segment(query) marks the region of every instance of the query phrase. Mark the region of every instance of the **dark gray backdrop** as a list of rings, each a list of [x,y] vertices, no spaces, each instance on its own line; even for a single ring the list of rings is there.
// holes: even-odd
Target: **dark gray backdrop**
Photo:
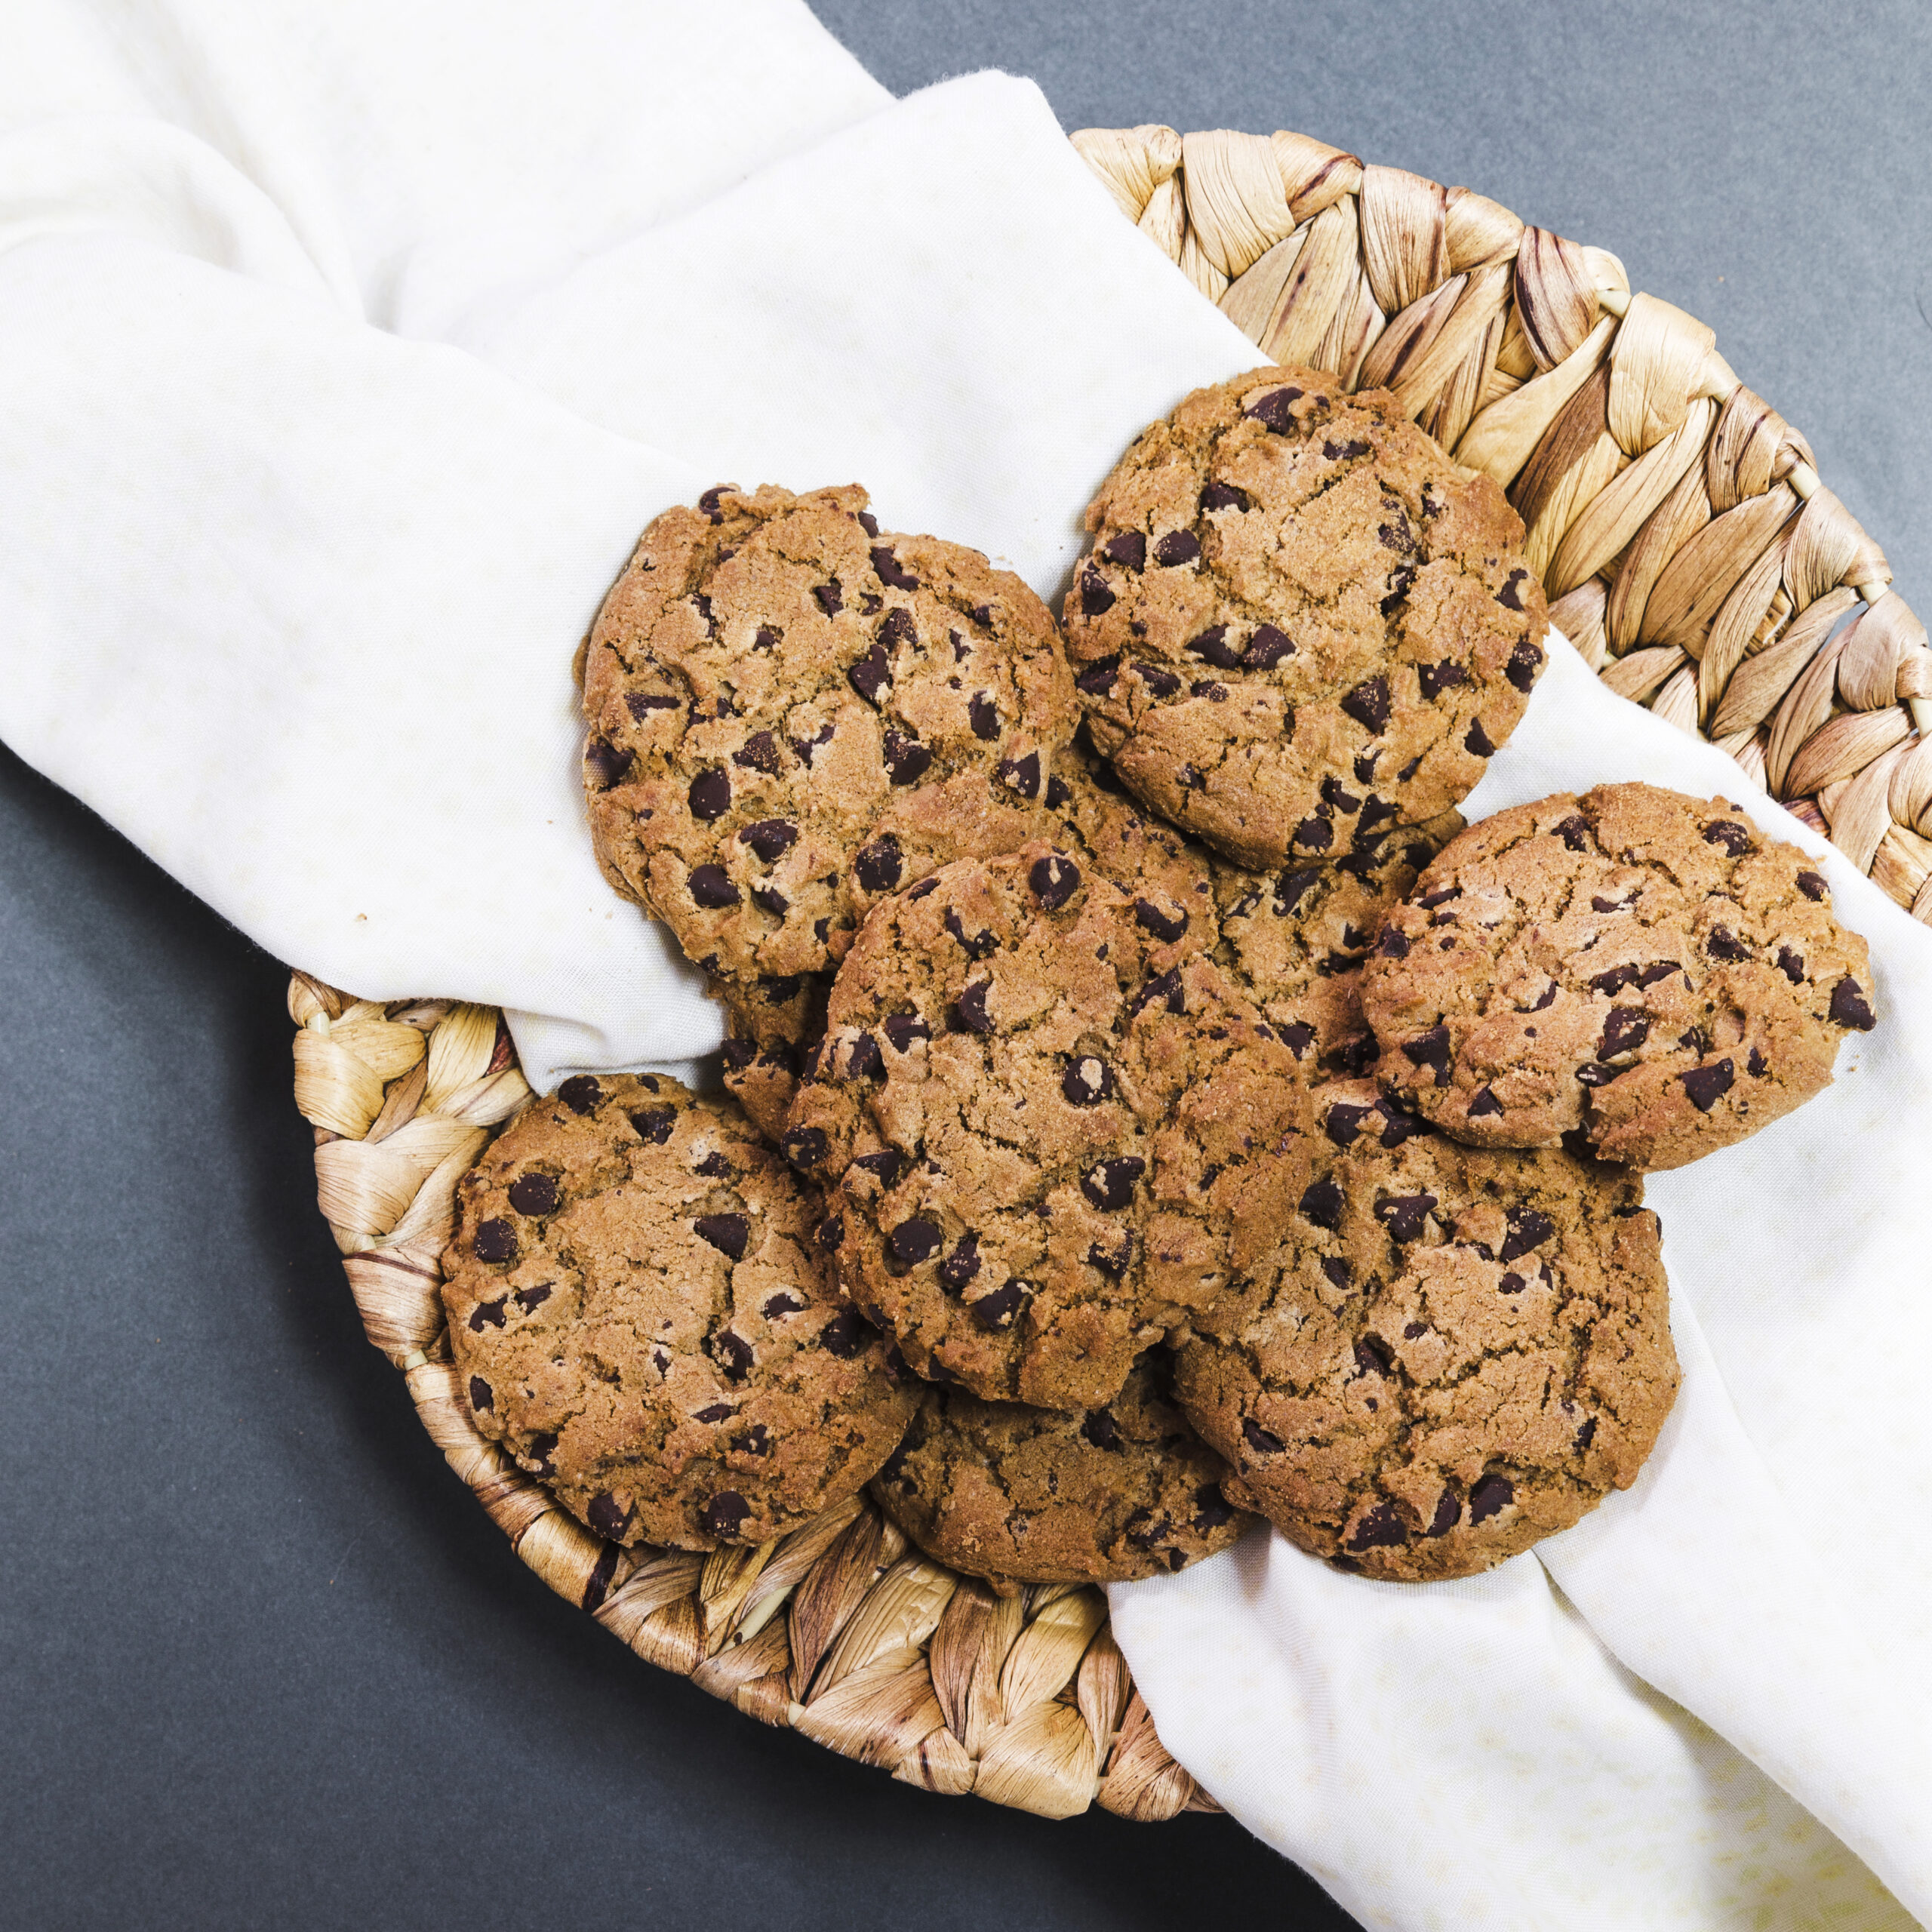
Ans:
[[[0,1924],[90,1927],[762,1924],[811,1927],[1161,1927],[1222,1918],[1309,1928],[1348,1924],[1307,1881],[1223,1818],[1134,1828],[1098,1814],[1062,1825],[921,1794],[744,1719],[635,1659],[526,1572],[426,1442],[394,1373],[365,1343],[314,1204],[309,1133],[290,1105],[283,972],[72,801],[0,752],[0,1407],[11,1465],[0,1503]],[[1349,6],[824,0],[826,23],[895,91],[993,63],[1038,78],[1066,125],[1289,127],[1495,196],[1527,219],[1620,253],[1634,282],[1706,319],[1740,374],[1811,436],[1825,475],[1887,548],[1907,596],[1932,606],[1932,191],[1921,146],[1932,81],[1932,13],[1918,0],[1825,6],[1463,5]]]

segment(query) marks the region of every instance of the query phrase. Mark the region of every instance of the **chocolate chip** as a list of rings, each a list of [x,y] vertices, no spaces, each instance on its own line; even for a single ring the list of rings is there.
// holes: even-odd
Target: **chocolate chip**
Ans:
[[[1134,905],[1137,924],[1156,940],[1168,943],[1177,942],[1185,934],[1189,922],[1189,915],[1183,910],[1176,913],[1168,913],[1146,898],[1139,898]]]
[[[1469,1494],[1469,1519],[1472,1527],[1497,1514],[1514,1500],[1513,1484],[1506,1475],[1494,1472],[1484,1475],[1472,1487]]]
[[[805,1170],[823,1164],[829,1152],[828,1138],[823,1130],[810,1126],[789,1128],[782,1137],[781,1147],[788,1160],[796,1168]]]
[[[996,739],[999,734],[1000,723],[997,706],[990,695],[983,691],[974,695],[969,703],[968,710],[971,728],[975,737],[983,741],[990,742]]]
[[[774,863],[795,844],[798,835],[797,826],[787,820],[774,818],[755,822],[743,828],[737,835],[740,841],[749,846],[758,858],[766,865]]]
[[[1044,910],[1054,911],[1066,905],[1081,884],[1081,875],[1077,867],[1069,860],[1057,854],[1051,854],[1035,861],[1029,871],[1029,881],[1032,891]]]
[[[1417,1116],[1400,1108],[1385,1096],[1376,1104],[1384,1122],[1378,1139],[1383,1149],[1392,1149],[1401,1145],[1408,1139],[1434,1131]]]
[[[1168,568],[1176,567],[1196,561],[1201,553],[1198,540],[1188,531],[1174,531],[1163,536],[1155,547],[1155,558],[1158,565]]]
[[[1398,783],[1407,783],[1414,778],[1423,759],[1423,753],[1419,755],[1398,771],[1396,776]]]
[[[949,1255],[940,1264],[937,1272],[943,1287],[958,1295],[980,1274],[981,1263],[977,1251],[977,1234],[970,1231],[962,1235]]]
[[[667,1143],[677,1120],[677,1110],[669,1106],[642,1109],[629,1115],[630,1123],[642,1140],[659,1146]]]
[[[1359,439],[1338,441],[1331,438],[1324,441],[1322,451],[1324,458],[1332,461],[1349,460],[1366,456],[1371,454],[1371,445],[1367,441]]]
[[[693,1420],[708,1424],[715,1424],[732,1419],[737,1412],[736,1404],[727,1401],[712,1403],[695,1412]]]
[[[527,1459],[537,1466],[537,1472],[547,1477],[554,1475],[555,1472],[550,1464],[550,1459],[557,1445],[558,1438],[555,1433],[540,1433],[532,1437],[529,1446]],[[668,1358],[662,1357],[660,1351],[660,1371]]]
[[[992,1032],[993,1024],[986,1008],[989,982],[978,980],[967,985],[948,1012],[949,1023],[955,1032],[968,1032],[983,1035]]]
[[[834,1316],[820,1332],[820,1345],[835,1358],[841,1360],[854,1358],[866,1345],[876,1332],[855,1308],[846,1308]]]
[[[876,538],[879,534],[879,529],[876,519],[869,511],[862,510],[855,513],[856,518],[868,537]]]
[[[1135,1186],[1146,1171],[1146,1161],[1140,1157],[1129,1155],[1103,1161],[1084,1174],[1080,1183],[1083,1194],[1094,1207],[1106,1211],[1118,1211],[1128,1207],[1132,1201]]]
[[[469,1379],[468,1386],[469,1404],[472,1412],[494,1411],[493,1392],[489,1384],[481,1377],[472,1375]]]
[[[628,1506],[620,1509],[614,1496],[606,1491],[592,1497],[586,1512],[589,1526],[599,1534],[614,1541],[620,1540],[633,1519],[635,1508]]]
[[[860,851],[854,858],[854,872],[860,888],[869,894],[887,893],[897,887],[903,874],[902,856],[896,839],[889,833]]]
[[[1499,1284],[1499,1291],[1506,1295],[1513,1295],[1521,1293],[1527,1287],[1527,1281],[1521,1275],[1514,1272],[1506,1272],[1502,1276]]]
[[[1414,1195],[1389,1198],[1377,1202],[1374,1211],[1377,1218],[1383,1222],[1393,1239],[1399,1244],[1415,1241],[1423,1233],[1428,1217],[1438,1204],[1437,1198],[1426,1192]]]
[[[471,1312],[468,1324],[472,1333],[481,1334],[486,1326],[492,1326],[501,1331],[506,1324],[506,1305],[509,1297],[506,1295],[478,1304]]]
[[[1529,694],[1543,664],[1543,654],[1539,646],[1527,637],[1516,643],[1506,667],[1505,674],[1509,682],[1522,693]]]
[[[693,816],[702,822],[715,822],[729,808],[732,795],[729,777],[721,768],[702,773],[692,781],[688,794],[689,806]]]
[[[1441,1494],[1430,1524],[1424,1535],[1430,1539],[1445,1535],[1460,1520],[1461,1503],[1451,1489],[1445,1487]]]
[[[1734,1078],[1733,1062],[1727,1057],[1712,1065],[1696,1067],[1679,1076],[1690,1098],[1700,1112],[1709,1112],[1718,1099],[1731,1088]]]
[[[888,728],[884,734],[883,746],[884,757],[892,784],[897,786],[915,783],[931,767],[933,759],[932,749],[907,734],[895,728]]]
[[[1234,1510],[1214,1484],[1201,1486],[1195,1492],[1192,1525],[1197,1533],[1205,1533],[1224,1526],[1233,1519]]]
[[[552,1293],[552,1285],[547,1282],[515,1291],[514,1297],[525,1314],[531,1312],[549,1298]]]
[[[1496,595],[1496,601],[1507,608],[1521,612],[1525,607],[1521,600],[1519,586],[1530,581],[1530,574],[1525,570],[1519,568],[1512,571],[1503,586]]]
[[[721,865],[706,863],[694,868],[688,878],[688,889],[695,905],[703,909],[723,909],[740,903],[740,891]]]
[[[943,1230],[937,1223],[923,1217],[915,1217],[900,1223],[887,1235],[886,1246],[890,1258],[901,1268],[909,1268],[924,1262],[939,1250],[943,1241]]]
[[[1599,1060],[1606,1060],[1640,1048],[1646,1041],[1651,1025],[1651,1019],[1639,1009],[1617,1005],[1607,1015],[1596,1048]]]
[[[1586,1063],[1579,1068],[1575,1076],[1580,1084],[1593,1088],[1607,1085],[1617,1077],[1618,1069],[1598,1063]]]
[[[1278,434],[1291,433],[1296,426],[1291,405],[1305,393],[1300,387],[1287,386],[1269,392],[1248,407],[1244,413]]]
[[[1117,678],[1121,660],[1118,654],[1098,660],[1080,672],[1075,679],[1075,689],[1088,696],[1103,697],[1111,691]]]
[[[1305,1191],[1298,1206],[1302,1216],[1315,1225],[1332,1232],[1338,1229],[1345,1204],[1341,1191],[1332,1177],[1324,1177],[1312,1183]]]
[[[1834,1023],[1859,1031],[1870,1031],[1875,1025],[1875,1015],[1860,986],[1854,977],[1848,975],[1841,979],[1834,987],[1829,1004],[1829,1015]]]
[[[1344,1258],[1338,1257],[1323,1257],[1320,1264],[1325,1278],[1338,1291],[1346,1292],[1350,1290],[1352,1282],[1352,1270],[1351,1264]]]
[[[708,1535],[721,1540],[736,1537],[750,1512],[749,1506],[743,1497],[735,1491],[724,1491],[717,1494],[706,1503],[700,1515],[701,1527]]]
[[[1111,561],[1137,573],[1144,568],[1146,553],[1146,538],[1140,531],[1128,531],[1116,536],[1103,546],[1102,554]]]
[[[997,1290],[968,1304],[971,1312],[980,1326],[992,1332],[1010,1327],[1023,1306],[1028,1284],[1017,1279],[1011,1279]]]
[[[1118,1426],[1111,1414],[1103,1409],[1091,1411],[1085,1417],[1081,1426],[1080,1435],[1094,1447],[1107,1451],[1118,1451],[1121,1445]]]
[[[1241,662],[1240,655],[1226,643],[1226,626],[1217,625],[1207,629],[1191,640],[1186,648],[1192,653],[1217,669],[1237,668]]]
[[[1751,833],[1741,823],[1720,820],[1706,826],[1702,835],[1705,842],[1722,845],[1732,857],[1741,857],[1755,849]]]
[[[1362,1121],[1376,1111],[1373,1105],[1337,1102],[1331,1106],[1324,1124],[1327,1137],[1339,1147],[1346,1148],[1360,1135]]]
[[[1426,665],[1418,666],[1418,676],[1421,696],[1426,700],[1433,701],[1444,688],[1461,685],[1468,681],[1466,666],[1451,660],[1432,666]]]
[[[884,644],[875,638],[865,655],[848,669],[846,679],[852,689],[866,702],[876,705],[881,689],[892,681],[892,673]]]
[[[1470,1118],[1478,1118],[1500,1113],[1503,1110],[1501,1104],[1494,1095],[1490,1085],[1484,1085],[1472,1098],[1468,1110]]]
[[[528,1172],[519,1177],[508,1189],[508,1198],[511,1206],[521,1214],[534,1217],[546,1215],[555,1211],[560,1195],[556,1179],[541,1172]]]
[[[704,1240],[734,1262],[743,1260],[749,1242],[749,1226],[746,1217],[740,1214],[728,1213],[697,1217],[693,1223],[694,1230]]]
[[[1250,506],[1250,499],[1245,493],[1235,486],[1216,480],[1211,480],[1202,488],[1198,500],[1199,509],[1204,513],[1231,509],[1245,512]]]
[[[644,722],[652,712],[661,709],[677,709],[679,700],[667,694],[632,692],[626,694],[624,702],[635,721]]]
[[[1409,1533],[1392,1501],[1383,1500],[1358,1520],[1346,1546],[1351,1550],[1358,1552],[1379,1547],[1401,1547],[1409,1540]]]
[[[1752,1078],[1761,1078],[1769,1071],[1769,1063],[1760,1050],[1755,1046],[1751,1049],[1747,1059],[1747,1072]]]
[[[1340,700],[1340,708],[1374,732],[1380,734],[1386,729],[1392,714],[1389,689],[1386,677],[1377,676],[1356,686]]]
[[[761,1312],[767,1319],[776,1319],[794,1312],[801,1312],[806,1304],[786,1291],[780,1291],[768,1298],[762,1306]],[[820,1232],[822,1238],[823,1223]]]
[[[1241,657],[1242,667],[1253,671],[1269,669],[1296,651],[1296,647],[1287,635],[1274,625],[1264,623],[1256,629]]]
[[[1095,1106],[1109,1097],[1114,1090],[1114,1075],[1108,1063],[1097,1057],[1086,1054],[1074,1060],[1066,1070],[1061,1084],[1062,1093],[1070,1104],[1080,1107]]]
[[[1157,1001],[1164,1000],[1169,1014],[1178,1015],[1185,1014],[1185,992],[1177,967],[1148,980],[1136,995],[1129,1009],[1131,1018]]]
[[[1049,776],[1045,796],[1045,801],[1049,808],[1057,810],[1065,807],[1072,798],[1071,789],[1057,774]]]
[[[1204,697],[1214,703],[1226,702],[1229,694],[1226,687],[1216,681],[1200,679],[1189,687],[1191,695],[1198,697]]]
[[[1323,812],[1306,819],[1297,826],[1291,843],[1312,850],[1327,850],[1333,844],[1334,829],[1332,820]]]
[[[1410,951],[1410,943],[1406,936],[1395,927],[1389,927],[1384,931],[1375,949],[1380,956],[1401,958],[1407,957]]]
[[[915,1040],[930,1040],[931,1029],[917,1012],[903,1012],[888,1016],[882,1023],[882,1030],[895,1051],[904,1054]]]
[[[808,769],[812,766],[816,749],[832,740],[835,733],[835,727],[831,722],[823,724],[814,737],[807,740],[794,738],[788,740],[793,750]]]
[[[1175,695],[1181,688],[1181,681],[1177,676],[1144,660],[1135,660],[1133,668],[1151,695],[1156,699],[1164,700]]]
[[[1115,594],[1097,570],[1090,565],[1083,570],[1079,584],[1081,614],[1091,618],[1101,615],[1112,607],[1116,600]]]
[[[597,777],[605,790],[616,785],[629,770],[635,756],[632,751],[613,745],[608,739],[600,737],[591,740],[586,750],[585,761]]]
[[[1797,874],[1796,882],[1799,888],[1808,899],[1816,901],[1823,900],[1828,891],[1827,883],[1823,876],[1813,871],[1805,870]]]
[[[733,763],[741,768],[756,770],[773,776],[780,772],[783,764],[772,732],[762,730],[752,734],[733,756]]]
[[[753,888],[751,895],[753,902],[774,917],[783,918],[789,911],[790,903],[783,894],[775,888],[767,886]]]
[[[1386,618],[1391,617],[1405,600],[1419,574],[1413,565],[1404,564],[1398,566],[1389,573],[1386,580],[1389,588],[1379,601],[1380,614]]]
[[[1359,1374],[1387,1377],[1392,1365],[1392,1352],[1379,1337],[1371,1336],[1358,1340],[1354,1346],[1353,1357]]]
[[[1038,798],[1041,782],[1041,770],[1040,756],[1036,751],[1017,760],[1002,761],[998,767],[998,777],[1011,788],[1029,801]]]
[[[1517,1260],[1553,1237],[1557,1229],[1551,1217],[1537,1210],[1525,1208],[1506,1210],[1508,1230],[1497,1257],[1504,1263]]]
[[[1403,1044],[1402,1051],[1414,1066],[1432,1069],[1435,1078],[1434,1083],[1438,1088],[1447,1084],[1450,1078],[1451,1043],[1446,1024],[1440,1024],[1413,1040]]]
[[[1251,1417],[1243,1417],[1241,1426],[1243,1437],[1248,1447],[1257,1454],[1269,1455],[1281,1453],[1285,1445],[1279,1437],[1262,1427]]]
[[[1478,720],[1472,723],[1464,741],[1466,749],[1475,755],[1485,758],[1493,755],[1496,749],[1484,731],[1481,721]]]
[[[1726,961],[1739,961],[1750,958],[1749,949],[1736,939],[1726,928],[1718,926],[1713,928],[1705,943],[1706,952],[1712,956]]]
[[[728,1380],[734,1383],[743,1380],[754,1366],[755,1357],[751,1345],[728,1327],[718,1331],[711,1339],[707,1346]]]
[[[869,557],[874,570],[882,583],[891,588],[910,591],[919,588],[919,581],[902,568],[894,552],[889,546],[880,546],[870,549]]]

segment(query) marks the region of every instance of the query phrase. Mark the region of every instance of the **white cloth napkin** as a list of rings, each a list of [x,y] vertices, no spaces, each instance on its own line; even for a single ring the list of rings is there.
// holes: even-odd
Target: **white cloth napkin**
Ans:
[[[272,951],[371,997],[442,992],[505,1005],[530,1072],[685,1062],[715,1045],[715,1014],[655,928],[606,889],[586,855],[568,658],[644,521],[714,481],[866,483],[882,521],[974,543],[1057,597],[1091,491],[1143,422],[1257,355],[1115,212],[1027,83],[982,75],[893,104],[795,4],[334,5],[42,0],[0,26],[0,732]],[[1873,939],[1882,1019],[1832,1095],[1753,1142],[1658,1183],[1686,1389],[1643,1482],[1564,1537],[1474,1583],[1404,1590],[1342,1578],[1265,1541],[1172,1580],[1115,1592],[1115,1625],[1168,1744],[1221,1800],[1375,1924],[1894,1926],[1932,1911],[1924,1670],[1909,1647],[1932,1581],[1927,1426],[1909,1383],[1926,1325],[1910,1177],[1924,1168],[1932,940],[1860,881],[1842,881],[1839,904]],[[1740,792],[1733,770],[1600,690],[1561,649],[1478,808],[1613,775]]]

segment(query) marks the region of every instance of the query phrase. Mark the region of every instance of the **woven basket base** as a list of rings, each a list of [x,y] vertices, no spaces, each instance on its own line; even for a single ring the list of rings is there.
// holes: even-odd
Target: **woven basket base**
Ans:
[[[1164,1750],[1108,1627],[1106,1598],[1092,1586],[1038,1586],[1010,1599],[921,1555],[866,1498],[856,1497],[773,1543],[702,1554],[620,1546],[595,1536],[475,1429],[457,1391],[440,1294],[440,1252],[454,1223],[456,1184],[488,1140],[531,1097],[497,1009],[445,1001],[362,1003],[300,972],[291,980],[297,1104],[315,1128],[318,1195],[370,1339],[402,1371],[425,1429],[527,1564],[556,1592],[592,1615],[648,1662],[683,1675],[746,1713],[934,1792],[977,1795],[1051,1817],[1075,1815],[1093,1804],[1137,1820],[1218,1808]]]

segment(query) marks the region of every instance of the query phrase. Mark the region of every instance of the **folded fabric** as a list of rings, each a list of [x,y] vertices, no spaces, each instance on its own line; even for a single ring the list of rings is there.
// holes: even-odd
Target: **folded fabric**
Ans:
[[[798,7],[330,9],[193,0],[140,15],[63,0],[0,29],[0,733],[272,951],[371,997],[452,994],[506,1006],[530,1074],[689,1061],[716,1044],[716,1014],[658,929],[605,885],[587,852],[570,657],[644,521],[715,481],[866,483],[882,523],[972,542],[1057,598],[1092,489],[1137,430],[1192,387],[1254,365],[1257,352],[1117,214],[1029,84],[983,75],[892,105]],[[1115,1592],[1114,1623],[1165,1740],[1223,1803],[1378,1924],[1894,1924],[1932,1909],[1926,1712],[1905,1642],[1932,1574],[1926,1426],[1907,1383],[1922,1276],[1900,1212],[1927,1132],[1899,1103],[1932,1069],[1911,1005],[1932,992],[1932,940],[1841,867],[1839,905],[1872,939],[1883,1017],[1829,1096],[1761,1137],[1656,1183],[1687,1377],[1678,1411],[1640,1485],[1535,1555],[1471,1583],[1404,1589],[1337,1577],[1270,1540],[1173,1580]],[[1472,810],[1613,775],[1740,793],[1735,769],[1606,693],[1562,650]]]

